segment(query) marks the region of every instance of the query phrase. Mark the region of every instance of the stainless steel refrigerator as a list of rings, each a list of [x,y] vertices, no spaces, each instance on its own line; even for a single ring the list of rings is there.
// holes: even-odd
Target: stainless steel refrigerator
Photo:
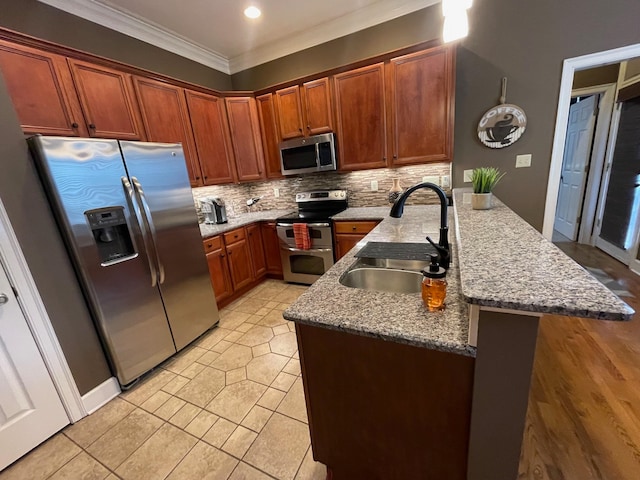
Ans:
[[[120,383],[126,385],[188,344],[220,320],[211,283],[183,153],[181,145],[109,140],[35,136],[28,140],[38,169],[80,280],[111,363]]]

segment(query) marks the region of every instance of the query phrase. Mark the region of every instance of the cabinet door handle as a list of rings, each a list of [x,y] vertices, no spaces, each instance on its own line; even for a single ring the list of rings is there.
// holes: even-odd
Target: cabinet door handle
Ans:
[[[75,129],[79,127],[79,124],[75,122],[70,126]]]
[[[95,124],[91,123],[93,124],[89,124],[89,128],[92,129],[96,129],[96,128]]]
[[[196,180],[200,180],[200,177],[198,176],[195,177]]]
[[[302,132],[302,128],[297,129],[300,131],[298,132]]]
[[[385,161],[387,161],[387,157],[385,155],[383,158],[383,161],[387,162]]]
[[[220,257],[223,258],[226,256],[224,254],[220,254]]]
[[[393,159],[397,159],[397,155],[395,153],[393,156]]]
[[[310,130],[311,129],[310,125],[307,125],[307,129]]]

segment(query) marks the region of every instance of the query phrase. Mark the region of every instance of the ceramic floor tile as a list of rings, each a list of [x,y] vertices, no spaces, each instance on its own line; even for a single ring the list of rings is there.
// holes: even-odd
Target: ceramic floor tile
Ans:
[[[255,314],[259,309],[263,308],[266,302],[263,300],[254,297],[254,298],[249,297],[235,308],[235,311],[251,314]]]
[[[307,424],[307,413],[302,380],[298,377],[295,382],[283,400],[277,408],[276,411],[283,414],[296,419]]]
[[[237,458],[242,458],[253,442],[258,434],[242,426],[238,426],[221,448],[221,449]]]
[[[267,422],[273,413],[272,411],[266,408],[256,405],[250,411],[245,417],[241,423],[241,425],[254,431],[259,433]]]
[[[279,325],[275,327],[273,327],[273,331],[274,335],[279,335],[290,332],[288,324],[282,324],[284,325]]]
[[[176,378],[176,374],[163,369],[159,369],[151,373],[138,384],[134,386],[130,389],[120,394],[120,397],[135,405],[139,406],[155,393],[160,390],[172,380]]]
[[[242,420],[260,398],[266,390],[266,386],[247,380],[235,384],[227,386],[206,406],[206,409],[218,415],[239,424]]]
[[[293,322],[289,321],[288,324],[289,330],[293,332],[295,332],[295,322]]]
[[[212,351],[208,351],[208,352],[198,359],[198,363],[208,366],[217,358],[219,357],[220,353]]]
[[[265,306],[270,309],[271,309],[275,308],[279,306],[279,302],[271,301],[269,301]]]
[[[243,312],[237,311],[233,311],[220,320],[220,326],[228,329],[232,330],[243,323],[248,319],[251,314]]]
[[[213,367],[220,370],[227,371],[246,366],[252,358],[251,348],[241,345],[232,345],[214,361],[211,365]]]
[[[225,337],[225,341],[226,340],[233,343],[237,342],[237,341],[243,334],[244,333],[239,331],[235,330]]]
[[[167,478],[167,480],[227,480],[239,462],[229,455],[203,442],[198,442],[194,448],[190,451]]]
[[[205,369],[206,365],[199,362],[195,362],[185,369],[180,375],[190,379],[192,379]],[[213,352],[207,351],[208,354]]]
[[[219,418],[201,439],[219,449],[226,441],[233,432],[237,426],[235,423],[229,421],[224,418]]]
[[[170,423],[179,428],[184,429],[199,413],[203,411],[202,409],[194,405],[187,403],[170,418],[169,421]]]
[[[270,341],[270,347],[272,352],[276,353],[290,357],[295,353],[298,347],[297,344],[296,334],[292,332],[289,332],[284,334],[276,336]]]
[[[167,370],[180,375],[184,370],[198,360],[206,351],[206,349],[196,346],[192,347],[188,347],[182,351],[176,354],[161,366],[166,370]]]
[[[152,395],[152,396],[140,405],[140,407],[149,412],[153,413],[171,398],[173,396],[161,390]]]
[[[312,449],[310,447],[294,480],[326,480],[327,474],[326,466],[319,462],[314,461],[313,456]]]
[[[226,385],[230,385],[241,381],[246,379],[246,367],[241,367],[233,370],[226,372]]]
[[[204,435],[213,425],[218,419],[219,417],[213,413],[203,410],[186,426],[185,431],[201,439]]]
[[[304,290],[293,289],[289,287],[277,295],[272,300],[278,301],[282,303],[291,303],[295,301],[298,297],[304,293]]]
[[[195,445],[197,441],[194,437],[171,425],[165,423],[139,448],[121,465],[114,472],[125,480],[151,480],[164,479]]]
[[[183,400],[176,397],[172,397],[153,413],[164,420],[168,420],[187,403]]]
[[[247,378],[265,385],[270,385],[276,378],[282,369],[287,363],[289,359],[286,357],[273,353],[269,353],[253,359],[247,364]]]
[[[1,480],[44,480],[81,452],[81,449],[63,434],[59,433],[22,458],[0,474]]]
[[[111,473],[102,465],[86,453],[85,452],[81,452],[53,475],[49,480],[76,480],[80,479],[85,480],[103,480]]]
[[[110,469],[114,470],[155,432],[162,426],[163,422],[158,418],[140,409],[136,409],[128,416],[117,424],[87,448],[87,452]]]
[[[249,329],[253,328],[253,324],[246,322],[236,327],[236,329],[234,330],[244,333],[246,333]]]
[[[120,398],[115,398],[97,411],[65,429],[64,434],[70,438],[81,447],[85,448],[125,417],[136,407]]]
[[[173,395],[191,380],[189,378],[183,377],[178,375],[172,380],[162,387],[162,391],[164,391]]]
[[[281,480],[293,480],[300,466],[310,444],[309,431],[306,424],[279,414],[275,412],[256,439],[245,456],[244,461]]]
[[[263,317],[259,323],[259,325],[271,327],[277,327],[275,326],[286,324],[287,322],[283,317],[281,311],[277,310],[273,310]]]
[[[283,399],[285,397],[286,393],[273,388],[269,388],[258,401],[257,404],[268,409],[275,411],[278,406]]]
[[[225,336],[232,332],[230,330],[220,327],[216,327],[205,334],[196,342],[196,345],[209,350],[219,342],[224,339]]]
[[[272,328],[261,326],[255,326],[237,339],[237,343],[251,347],[254,347],[265,343],[270,341],[274,336]]]
[[[262,321],[263,317],[263,315],[259,315],[256,314],[252,315],[246,320],[246,323],[257,324],[258,324]]]
[[[205,407],[222,389],[225,385],[225,373],[219,370],[209,367],[202,366],[204,370],[200,373],[175,394],[177,397],[201,407]]]
[[[265,474],[243,462],[240,462],[229,479],[230,480],[272,480],[272,477]]]
[[[252,348],[252,353],[254,358],[271,352],[270,347],[268,343],[266,343],[253,347]]]
[[[210,350],[221,354],[222,353],[224,352],[234,344],[225,340],[221,340],[221,341],[215,344]]]
[[[292,356],[292,358],[299,359],[299,354],[297,349],[296,351]]]
[[[254,294],[253,298],[268,301],[266,302],[273,301],[280,301],[275,298],[286,290],[286,286],[280,287],[271,286],[264,288]]]
[[[271,387],[287,392],[288,392],[291,387],[298,377],[281,371],[271,385]]]
[[[294,375],[300,375],[301,371],[301,367],[300,363],[298,359],[292,358],[283,369],[284,372]]]

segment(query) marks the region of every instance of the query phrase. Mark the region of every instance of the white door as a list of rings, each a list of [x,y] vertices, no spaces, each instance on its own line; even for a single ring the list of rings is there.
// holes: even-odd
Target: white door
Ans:
[[[570,108],[558,200],[554,229],[573,241],[577,239],[580,212],[582,206],[595,124],[595,109],[599,96],[595,95],[573,104]]]
[[[2,265],[0,263],[0,470],[19,458],[68,424],[69,420],[40,353]]]

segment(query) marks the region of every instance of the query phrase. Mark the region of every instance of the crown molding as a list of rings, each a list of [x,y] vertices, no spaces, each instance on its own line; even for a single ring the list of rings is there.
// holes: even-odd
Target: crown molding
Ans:
[[[356,32],[382,23],[430,6],[441,2],[439,0],[382,0],[368,7],[357,10],[348,14],[270,43],[231,58],[229,64],[231,74],[277,59],[282,57]]]
[[[127,11],[112,6],[107,3],[94,0],[37,0],[41,2],[111,29],[145,42],[194,61],[227,74],[231,74],[227,57],[188,40],[173,32],[149,21],[140,18]]]

